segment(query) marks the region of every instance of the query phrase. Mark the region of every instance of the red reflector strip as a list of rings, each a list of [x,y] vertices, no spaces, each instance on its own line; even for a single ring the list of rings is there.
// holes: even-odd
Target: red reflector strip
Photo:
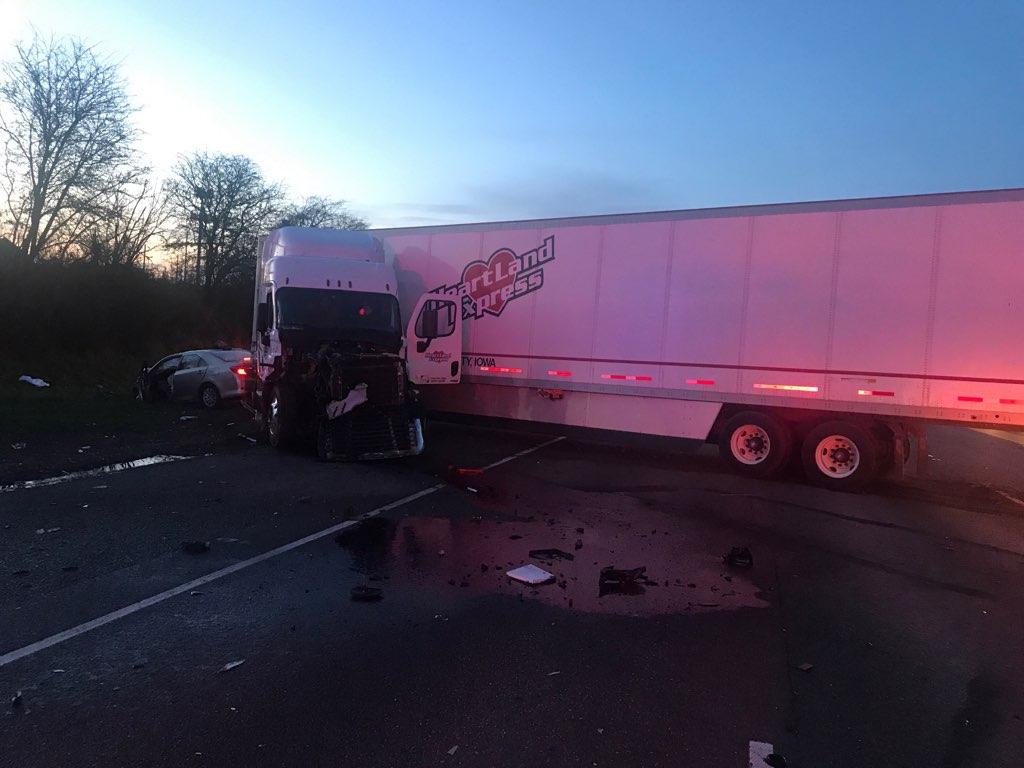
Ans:
[[[815,393],[819,391],[818,386],[783,384],[776,384],[756,383],[752,386],[757,389],[779,390],[784,391],[810,392]]]
[[[485,372],[508,373],[522,373],[523,369],[519,368],[487,366],[482,366],[478,369]]]
[[[1016,399],[1012,399],[1000,398],[999,401],[1000,404],[1008,405],[1015,404],[1020,404],[1023,402]]]
[[[692,379],[686,379],[684,383],[692,385],[715,386],[715,380],[711,379],[706,379],[694,378]]]
[[[571,371],[548,370],[547,373],[550,376],[568,377],[572,376]]]
[[[635,381],[652,381],[652,376],[640,375],[608,374],[602,374],[601,378],[605,379]]]
[[[859,389],[857,392],[858,395],[863,396],[870,396],[893,397],[895,396],[895,392],[889,391],[867,390],[863,389]]]
[[[983,398],[975,396],[959,396],[957,400],[964,402],[976,402],[978,403],[983,402]]]

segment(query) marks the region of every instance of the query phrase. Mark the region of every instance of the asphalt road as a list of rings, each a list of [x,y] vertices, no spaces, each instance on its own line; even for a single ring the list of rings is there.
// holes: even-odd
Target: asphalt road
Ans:
[[[747,767],[752,742],[766,742],[792,766],[1019,766],[1024,763],[1024,612],[1021,597],[1024,544],[1024,446],[1012,436],[942,428],[932,430],[928,472],[858,495],[830,493],[793,481],[753,482],[730,475],[704,450],[686,453],[637,444],[612,446],[440,422],[432,426],[428,455],[400,462],[328,465],[237,439],[208,455],[0,494],[0,765],[20,766],[618,766]],[[648,569],[629,594],[599,594],[599,570],[604,566]],[[553,571],[557,583],[533,588],[512,583],[504,572],[529,561]],[[446,466],[481,467],[535,448],[466,482],[477,492],[438,480]],[[734,546],[750,546],[753,568],[729,568],[721,556]],[[358,584],[382,589],[380,602],[352,602],[350,592]],[[530,549],[564,549],[574,560],[530,559]],[[208,553],[186,554],[182,541],[210,541]],[[101,617],[104,623],[84,632],[82,624]]]

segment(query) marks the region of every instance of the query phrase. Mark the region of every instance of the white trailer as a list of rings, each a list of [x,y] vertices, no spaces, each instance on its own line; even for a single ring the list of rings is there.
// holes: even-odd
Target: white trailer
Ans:
[[[403,312],[428,291],[450,294],[461,303],[463,321],[462,384],[426,388],[425,401],[433,410],[718,441],[725,456],[741,471],[760,476],[774,475],[798,449],[810,479],[835,488],[857,488],[906,452],[906,433],[923,422],[936,421],[1010,428],[1024,425],[1024,189],[474,224],[375,230],[396,270]]]

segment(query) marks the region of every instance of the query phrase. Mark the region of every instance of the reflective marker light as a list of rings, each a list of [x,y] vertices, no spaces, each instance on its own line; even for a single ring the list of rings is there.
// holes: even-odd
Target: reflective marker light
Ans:
[[[522,373],[522,369],[520,368],[504,367],[486,366],[482,366],[478,369],[485,372],[508,373]]]
[[[693,379],[686,379],[685,382],[687,384],[694,385],[715,386],[715,380],[711,379],[691,378]]]
[[[651,376],[639,375],[608,374],[607,374],[602,374],[601,378],[605,379],[635,381],[651,381],[653,380]]]
[[[998,403],[1006,405],[1020,404],[1024,401],[1022,401],[1015,399],[1000,398]]]
[[[959,401],[968,402],[979,402],[977,403],[983,402],[983,398],[975,396],[959,396],[958,399]]]
[[[774,384],[756,383],[752,386],[757,389],[762,389],[786,391],[807,392],[815,393],[819,391],[818,386],[782,384]]]
[[[895,393],[891,391],[885,391],[871,390],[859,389],[857,392],[858,395],[863,396],[871,396],[894,397]]]
[[[548,370],[547,373],[550,376],[568,377],[572,375],[571,371]]]

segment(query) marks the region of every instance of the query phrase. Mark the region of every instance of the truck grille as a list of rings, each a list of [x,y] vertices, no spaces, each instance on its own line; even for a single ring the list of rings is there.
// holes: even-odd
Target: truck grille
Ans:
[[[331,450],[332,457],[353,460],[378,456],[412,452],[417,446],[416,422],[405,409],[379,408],[371,402],[357,408],[351,413],[330,422]]]
[[[399,361],[386,361],[382,363],[345,367],[340,372],[340,387],[334,388],[336,398],[344,397],[355,385],[362,383],[367,384],[367,397],[369,405],[388,406],[400,405],[403,401],[404,375]]]

